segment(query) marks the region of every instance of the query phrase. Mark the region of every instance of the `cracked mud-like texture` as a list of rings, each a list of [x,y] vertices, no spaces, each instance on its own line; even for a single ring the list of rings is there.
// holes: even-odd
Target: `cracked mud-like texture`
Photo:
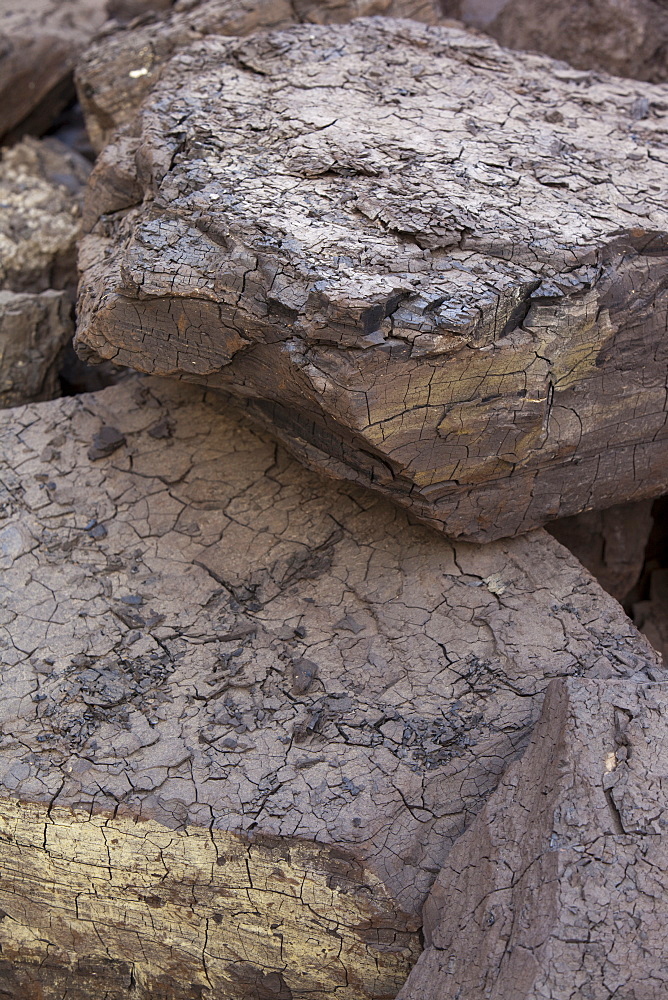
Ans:
[[[81,256],[79,349],[141,370],[197,381],[242,398],[248,413],[268,427],[306,464],[379,490],[451,536],[483,541],[525,531],[556,517],[656,495],[667,490],[668,255],[666,189],[668,87],[589,76],[539,57],[507,52],[486,39],[455,29],[375,17],[336,27],[308,25],[238,40],[210,37],[181,48],[168,63],[136,118],[104,151],[92,174]]]
[[[152,379],[0,413],[3,495],[0,655],[0,895],[3,986],[11,1000],[25,1000],[39,984],[41,1000],[74,1000],[134,998],[312,998],[325,995],[351,1000],[394,997],[420,951],[421,905],[449,850],[528,739],[548,680],[570,674],[648,680],[664,676],[655,654],[615,603],[565,549],[543,531],[483,547],[447,541],[369,491],[310,473],[226,407],[216,394],[169,380]]]
[[[83,54],[77,65],[77,87],[92,143],[98,151],[112,138],[115,131],[129,120],[159,79],[162,69],[177,50],[207,36],[245,36],[261,30],[284,28],[296,23],[344,23],[360,16],[379,15],[411,18],[432,24],[443,20],[439,0],[177,0],[170,14],[159,23],[127,27],[112,24]]]
[[[668,745],[668,686],[571,678],[554,682],[548,690],[542,714],[523,759],[511,767],[479,815],[449,855],[425,908],[426,947],[398,1000],[607,1000],[663,1000],[668,991],[665,915],[668,898],[668,847],[666,829]]]
[[[550,0],[549,5],[536,0],[440,0],[444,14],[464,21],[489,33],[503,45],[513,48],[540,51],[582,69],[592,69],[655,82],[668,81],[668,5],[665,0],[580,0]]]

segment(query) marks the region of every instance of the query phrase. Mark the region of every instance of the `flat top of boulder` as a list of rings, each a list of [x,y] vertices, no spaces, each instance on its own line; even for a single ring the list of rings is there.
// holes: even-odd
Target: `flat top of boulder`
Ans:
[[[128,29],[111,22],[83,55],[77,66],[78,89],[93,144],[99,150],[118,126],[126,122],[158,79],[163,65],[175,51],[206,35],[243,36],[260,30],[285,27],[297,23],[343,23],[360,16],[377,15],[414,18],[430,24],[443,21],[439,0],[177,0],[167,16],[146,25],[133,23]]]
[[[136,122],[140,189],[147,201],[143,212],[127,221],[128,244],[119,243],[125,286],[143,296],[196,296],[223,302],[247,337],[295,337],[360,346],[429,334],[432,351],[447,351],[467,339],[480,347],[501,336],[510,318],[497,300],[530,290],[561,271],[563,283],[582,281],[593,250],[630,231],[649,246],[668,226],[666,187],[668,88],[593,76],[536,56],[507,52],[488,40],[454,29],[386,19],[364,19],[338,27],[302,26],[240,40],[208,38],[176,53]]]
[[[563,675],[663,677],[657,656],[622,612],[568,552],[543,531],[482,547],[442,538],[368,491],[312,474],[222,405],[217,395],[184,384],[154,379],[124,383],[95,394],[27,406],[0,413],[0,440],[4,457],[0,559],[0,663],[0,796],[157,821],[170,829],[211,826],[253,838],[253,832],[346,847],[376,873],[405,911],[416,915],[444,855],[527,739],[549,679]]]

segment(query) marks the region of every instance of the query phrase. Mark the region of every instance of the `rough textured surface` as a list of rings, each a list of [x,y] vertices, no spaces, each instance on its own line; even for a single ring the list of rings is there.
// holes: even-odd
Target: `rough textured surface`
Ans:
[[[501,44],[511,48],[536,50],[566,61],[581,69],[592,69],[655,82],[668,81],[668,3],[664,0],[553,0],[546,4],[535,0],[440,0],[445,15],[458,18],[493,35]]]
[[[90,169],[86,161],[55,140],[40,141],[28,138],[10,149],[5,149],[0,167],[0,406],[5,407],[34,400],[47,399],[59,394],[58,366],[66,344],[70,342],[73,334],[72,298],[76,282],[76,241],[81,227],[81,193]]]
[[[442,20],[437,0],[301,0],[177,0],[170,16],[161,22],[123,29],[112,25],[84,54],[77,67],[77,87],[93,146],[99,150],[112,138],[115,131],[130,119],[146,96],[159,80],[163,68],[175,52],[196,40],[210,36],[244,36],[260,30],[286,27],[297,22],[322,24],[346,22],[358,16],[377,15],[408,17],[431,23]]]
[[[591,79],[540,57],[514,55],[464,31],[376,17],[337,27],[299,27],[242,40],[207,38],[173,57],[131,128],[105,149],[93,173],[81,259],[79,349],[154,373],[188,378],[242,396],[250,414],[267,424],[306,463],[377,488],[449,534],[482,541],[518,533],[558,516],[668,491],[666,399],[667,359],[666,117],[658,107],[668,90],[630,82]],[[656,110],[643,122],[632,117],[637,101],[649,101]]]
[[[81,195],[90,167],[84,159],[55,140],[37,140],[28,138],[10,149],[5,149],[0,164],[0,408],[34,400],[47,399],[59,394],[58,364],[73,333],[73,297],[76,284],[76,244],[81,224]]]
[[[626,597],[639,581],[644,566],[646,546],[653,526],[652,501],[642,501],[637,503],[614,506],[602,511],[587,511],[573,517],[553,522],[548,529],[555,538],[569,549],[596,578],[604,589],[622,603]]]
[[[152,380],[0,413],[4,518],[0,536],[2,600],[0,718],[0,954],[13,1000],[25,1000],[30,982],[42,1000],[87,999],[102,981],[110,998],[237,998],[394,997],[418,954],[421,905],[449,849],[525,742],[549,678],[581,673],[602,677],[661,677],[657,658],[617,605],[558,543],[543,532],[482,547],[440,538],[370,492],[309,473],[203,390],[164,380]]]
[[[81,193],[91,168],[83,158],[56,140],[27,138],[14,147],[3,150],[0,165],[0,286],[3,290],[18,292],[40,292],[49,289],[73,289],[76,285],[76,243],[81,228]]]
[[[109,17],[132,17],[139,13],[169,7],[167,0],[23,0],[19,3],[14,0],[0,0],[0,140],[29,132],[39,134],[45,131],[74,94],[72,74],[78,56]]]
[[[71,340],[74,328],[71,301],[66,292],[51,290],[35,294],[0,291],[0,407],[9,407],[36,400],[50,399],[60,394],[58,374],[59,360],[65,347]]]
[[[498,789],[448,857],[425,908],[426,948],[398,1000],[581,1000],[611,1000],[663,1000],[668,989],[668,959],[666,955],[665,914],[668,903],[668,836],[666,830],[668,747],[668,685],[572,679],[556,681],[549,688],[541,718],[524,757],[508,771]]]

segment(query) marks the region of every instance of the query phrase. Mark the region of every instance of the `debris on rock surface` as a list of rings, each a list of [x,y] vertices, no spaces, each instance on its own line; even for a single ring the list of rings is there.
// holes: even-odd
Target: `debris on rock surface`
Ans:
[[[568,675],[655,680],[664,677],[657,657],[620,609],[565,549],[543,531],[481,547],[436,535],[369,491],[308,472],[213,394],[175,381],[152,379],[0,413],[4,461],[1,527],[0,852],[0,973],[12,999],[39,988],[48,999],[78,987],[83,998],[116,976],[110,997],[154,998],[162,989],[178,1000],[209,992],[241,1000],[271,982],[274,996],[390,999],[399,990],[420,950],[421,906],[449,850],[526,743],[548,681]],[[101,427],[116,428],[126,444],[105,457],[89,460],[86,452]]]
[[[557,517],[658,495],[668,490],[666,398],[668,357],[666,335],[668,87],[575,74],[545,57],[511,53],[470,32],[376,17],[334,27],[308,25],[241,39],[208,37],[181,48],[165,67],[133,123],[105,148],[91,176],[82,263],[78,350],[152,373],[186,378],[242,398],[248,414],[273,431],[305,464],[379,490],[449,535],[481,541],[520,533]],[[639,122],[630,109],[646,97],[653,113]]]
[[[668,688],[665,683],[639,684],[621,680],[605,681],[572,677],[553,681],[548,690],[541,718],[523,758],[510,767],[493,795],[449,855],[425,906],[425,949],[397,1000],[428,1000],[463,997],[469,1000],[543,1000],[585,996],[591,1000],[608,1000],[612,995],[645,1000],[663,1000],[668,989],[664,915],[668,901],[668,838],[665,821],[668,798],[664,776],[668,763]]]

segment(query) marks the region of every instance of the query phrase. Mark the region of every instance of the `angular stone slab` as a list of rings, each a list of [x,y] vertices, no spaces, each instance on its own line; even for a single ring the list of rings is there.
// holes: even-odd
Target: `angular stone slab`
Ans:
[[[170,15],[158,23],[130,27],[112,26],[82,55],[77,67],[77,88],[92,143],[98,151],[111,139],[118,128],[130,120],[146,96],[159,80],[163,68],[175,52],[199,38],[210,36],[245,36],[261,30],[287,27],[295,23],[340,23],[365,15],[409,17],[432,24],[443,20],[438,0],[177,0]]]
[[[307,26],[237,41],[210,37],[175,54],[132,126],[105,150],[93,172],[81,259],[79,349],[141,370],[193,380],[241,397],[247,409],[309,465],[379,490],[449,535],[480,541],[519,533],[557,517],[668,491],[666,389],[668,367],[667,310],[666,115],[638,123],[630,113],[635,101],[668,99],[668,89],[610,79],[583,81],[543,57],[514,55],[470,33],[380,18],[334,27]]]
[[[535,50],[566,61],[581,70],[597,70],[655,82],[665,82],[668,78],[668,7],[663,0],[626,0],[622,3],[611,0],[552,0],[548,5],[535,0],[441,0],[443,11],[447,16],[458,18],[489,33],[503,45],[513,48]]]
[[[665,913],[668,902],[668,835],[666,831],[668,747],[668,688],[665,683],[639,685],[625,681],[608,682],[571,677],[550,684],[541,717],[524,757],[509,769],[496,792],[449,855],[425,908],[426,948],[397,1000],[511,1000],[540,1000],[585,997],[596,1000],[617,996],[635,1000],[661,1000],[668,990]]]
[[[106,1000],[318,998],[335,994],[345,1000],[395,997],[420,949],[421,906],[447,853],[527,740],[549,679],[574,673],[605,677],[662,678],[657,657],[614,602],[558,543],[543,532],[482,548],[441,538],[370,492],[311,474],[202,389],[154,379],[0,413],[2,501],[0,600],[0,911],[0,980],[12,999],[89,1000],[104,988]]]

